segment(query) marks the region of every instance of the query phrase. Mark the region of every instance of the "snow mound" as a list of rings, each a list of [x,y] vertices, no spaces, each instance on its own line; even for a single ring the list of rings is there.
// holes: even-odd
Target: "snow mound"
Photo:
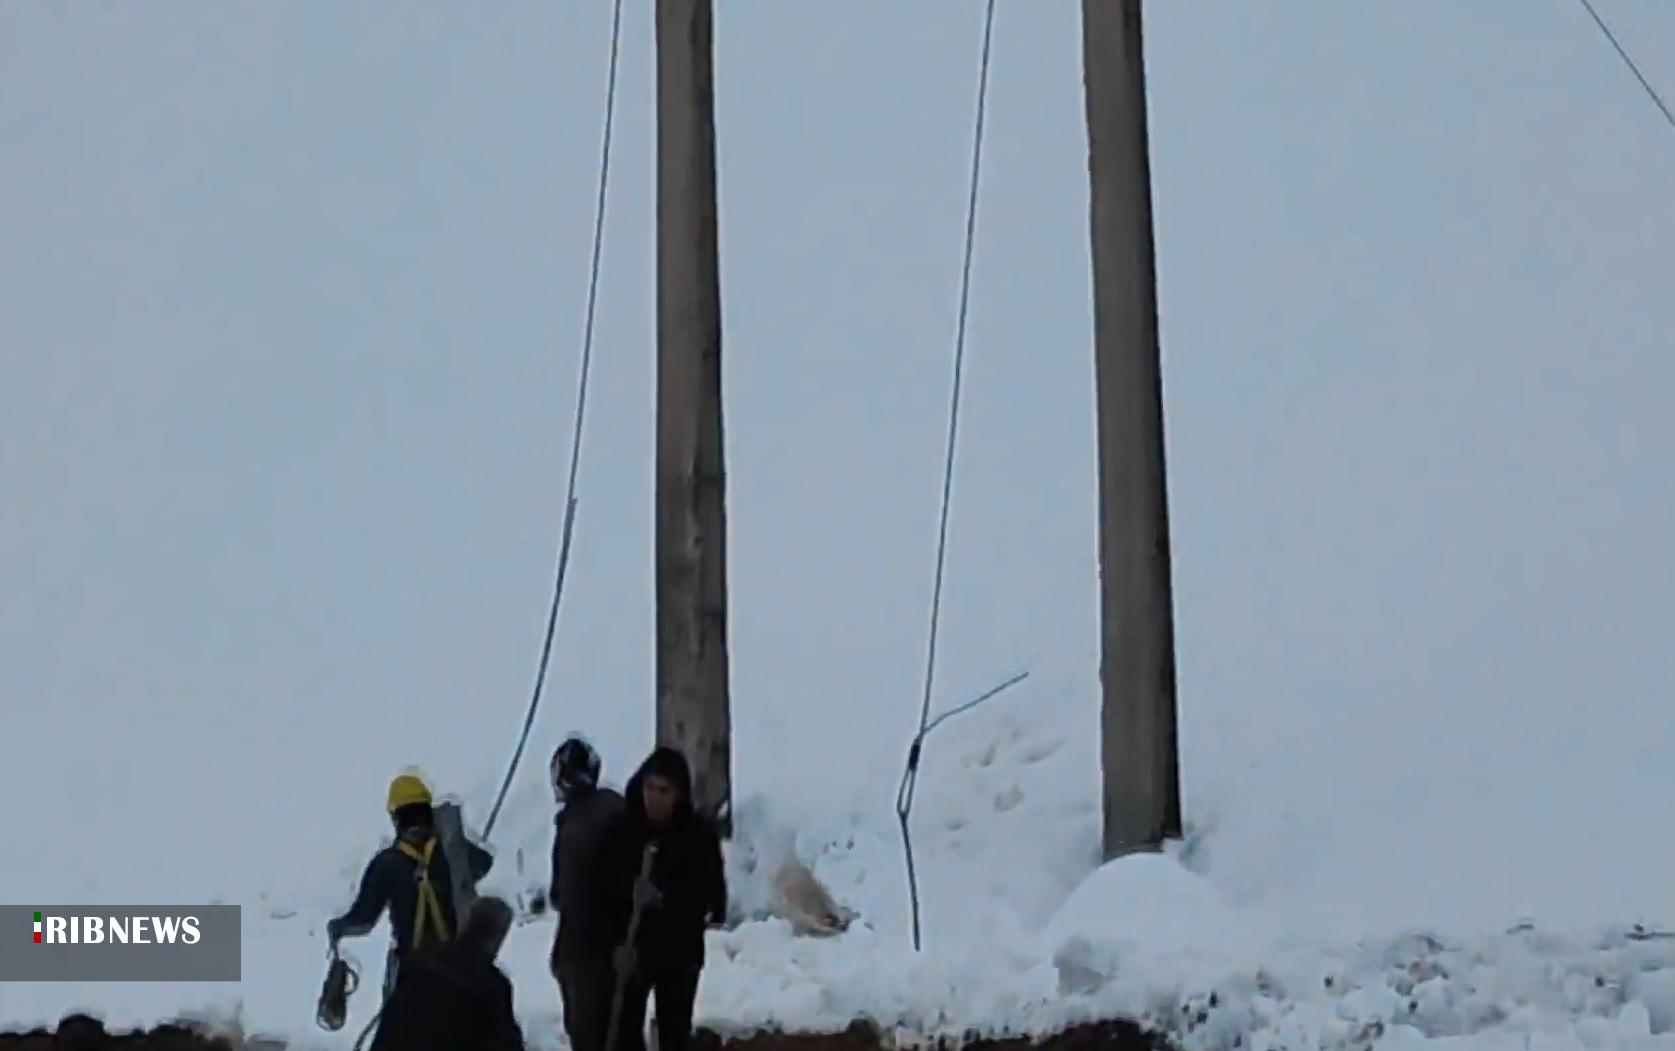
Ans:
[[[1340,946],[1274,943],[1251,965],[1204,966],[1192,974],[1138,968],[1113,973],[1103,985],[1081,995],[1087,1001],[1127,1013],[1170,1038],[1184,1051],[1315,1051],[1415,1047],[1675,1048],[1669,997],[1675,974],[1675,941],[1618,929],[1587,938],[1518,929],[1497,935],[1448,940],[1425,932]]]
[[[1154,983],[1169,975],[1179,982],[1213,968],[1232,966],[1241,961],[1259,958],[1263,946],[1250,915],[1237,912],[1205,877],[1187,870],[1173,857],[1162,854],[1134,854],[1103,865],[1084,881],[1047,925],[1038,943],[1050,955],[1058,974],[1058,990],[1065,995],[1096,992],[1127,970],[1139,971]]]
[[[1178,947],[1184,943],[1215,942],[1239,922],[1238,916],[1207,878],[1184,868],[1176,859],[1168,855],[1142,853],[1121,858],[1101,866],[1076,888],[1046,926],[1043,937],[1053,942],[1074,936]]]

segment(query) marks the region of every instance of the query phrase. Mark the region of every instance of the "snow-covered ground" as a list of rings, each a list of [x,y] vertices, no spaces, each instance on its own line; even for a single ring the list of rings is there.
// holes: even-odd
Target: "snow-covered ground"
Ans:
[[[1240,894],[1238,872],[1218,872],[1217,851],[1236,842],[1214,825],[1196,830],[1186,850],[1097,865],[1096,735],[1070,727],[1092,710],[1086,698],[1037,677],[931,737],[914,821],[924,892],[926,947],[916,956],[909,945],[904,870],[889,798],[896,774],[887,755],[876,759],[876,785],[744,798],[728,864],[740,925],[713,935],[698,1008],[700,1022],[723,1030],[759,1027],[835,1029],[868,1017],[907,1041],[978,1030],[1034,1033],[1113,1014],[1142,1018],[1192,1049],[1404,1048],[1675,1048],[1675,940],[1656,936],[1669,918],[1621,900],[1614,923],[1582,907],[1522,921],[1514,887],[1471,889],[1472,854],[1455,866],[1431,853],[1403,870],[1430,883],[1416,897],[1362,896],[1359,917],[1333,912],[1355,898],[1355,887],[1316,909],[1306,894]],[[384,932],[345,944],[364,978],[347,1027],[335,1035],[314,1028],[311,1009],[323,970],[323,919],[342,906],[377,828],[365,821],[367,836],[339,836],[338,869],[295,874],[245,895],[245,980],[238,987],[34,987],[24,1009],[16,987],[5,992],[10,1023],[48,1022],[70,1009],[91,1006],[115,1023],[152,1021],[173,1014],[240,1018],[247,1034],[283,1037],[298,1047],[347,1048],[375,1008]],[[545,873],[550,807],[536,755],[503,817],[489,890],[516,897]],[[767,906],[766,872],[791,854],[810,864],[861,920],[834,939],[797,938],[781,919],[749,919]],[[503,954],[534,1047],[561,1047],[558,1000],[544,964],[553,929],[550,914],[517,927]],[[619,776],[631,760],[612,756]]]
[[[1637,922],[1656,932],[1659,919],[1623,902],[1619,923],[1519,917],[1517,909],[1483,909],[1473,924],[1447,922],[1458,910],[1436,909],[1440,923],[1419,922],[1426,910],[1401,906],[1380,913],[1364,898],[1359,937],[1345,937],[1343,920],[1293,897],[1237,904],[1211,873],[1195,872],[1177,856],[1138,857],[1098,867],[1092,735],[1065,733],[1066,717],[1088,706],[1026,686],[932,740],[915,824],[925,900],[927,948],[916,956],[908,943],[905,874],[885,791],[745,802],[730,867],[736,906],[746,914],[767,904],[763,874],[790,852],[808,863],[862,919],[849,933],[831,940],[794,938],[782,920],[754,920],[713,935],[698,1013],[701,1022],[724,1030],[757,1027],[836,1029],[864,1016],[910,1040],[975,1030],[1044,1032],[1076,1021],[1119,1014],[1141,1018],[1173,1034],[1187,1049],[1399,1047],[1430,1039],[1439,1047],[1675,1048],[1675,940],[1628,937]],[[330,1040],[298,1023],[318,980],[319,918],[342,898],[323,890],[288,920],[251,916],[251,960],[263,972],[244,990],[246,1026],[323,1047],[346,1046],[348,1032]],[[538,1046],[559,1047],[556,993],[544,967],[552,923],[539,921],[520,927],[505,952],[524,1020]],[[514,822],[538,878],[546,848],[544,798],[527,786]],[[1437,874],[1430,893],[1445,899],[1457,887],[1455,874]],[[1213,855],[1216,832],[1194,845],[1192,865]],[[376,942],[366,942],[367,979],[377,982]],[[373,997],[356,1000],[352,1030],[366,1019]],[[504,872],[492,885],[513,894],[523,882]]]

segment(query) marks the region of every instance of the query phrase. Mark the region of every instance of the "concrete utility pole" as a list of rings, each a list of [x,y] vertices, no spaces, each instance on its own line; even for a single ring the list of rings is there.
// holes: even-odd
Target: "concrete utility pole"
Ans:
[[[1181,834],[1171,576],[1149,157],[1140,0],[1083,0],[1084,76],[1088,125],[1099,459],[1102,640],[1102,757],[1104,800],[1103,846],[1106,859],[1158,847]]]
[[[730,720],[721,367],[721,336],[713,102],[712,6],[710,0],[658,0],[656,7],[657,102],[657,424],[656,473],[657,736],[660,743],[681,748],[693,766],[695,805],[731,833]]]

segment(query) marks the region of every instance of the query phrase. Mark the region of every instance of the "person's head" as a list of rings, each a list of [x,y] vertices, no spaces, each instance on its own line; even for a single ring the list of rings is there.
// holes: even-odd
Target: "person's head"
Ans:
[[[660,747],[649,756],[635,776],[630,791],[632,802],[651,826],[658,827],[666,825],[690,810],[692,789],[690,768],[683,754],[674,748]]]
[[[387,793],[386,808],[396,828],[400,830],[419,825],[427,825],[433,823],[432,808],[432,797],[429,789],[419,777],[410,773],[403,773],[392,779]]]
[[[562,804],[597,787],[601,766],[600,757],[591,744],[579,735],[572,735],[558,746],[549,765],[550,778],[557,802]]]
[[[504,899],[493,896],[483,896],[474,903],[460,932],[460,943],[472,951],[480,953],[490,960],[494,959],[501,947],[513,922],[513,910]]]
[[[665,825],[675,817],[681,799],[680,790],[674,782],[666,776],[658,774],[651,774],[641,783],[642,799],[642,806],[649,821],[654,825]]]

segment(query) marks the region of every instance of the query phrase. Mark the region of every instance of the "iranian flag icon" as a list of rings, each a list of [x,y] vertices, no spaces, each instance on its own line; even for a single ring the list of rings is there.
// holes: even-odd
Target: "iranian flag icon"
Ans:
[[[34,914],[34,935],[33,939],[35,944],[40,944],[42,941],[42,913],[37,910]]]

